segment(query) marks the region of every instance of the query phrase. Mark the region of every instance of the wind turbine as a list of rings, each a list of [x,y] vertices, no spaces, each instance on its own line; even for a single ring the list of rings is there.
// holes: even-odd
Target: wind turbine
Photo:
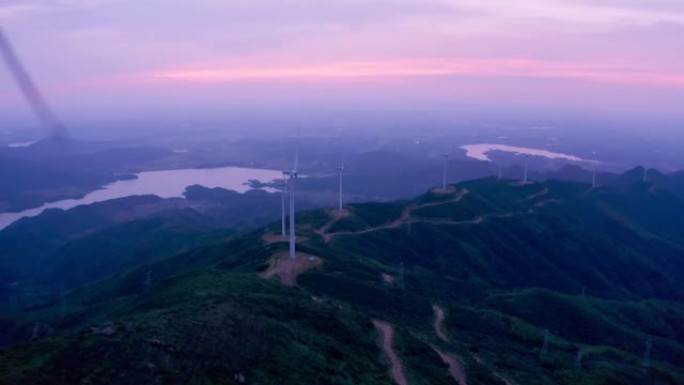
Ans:
[[[289,206],[290,215],[289,218],[289,250],[290,258],[295,258],[295,243],[296,239],[295,230],[295,202],[294,198],[295,194],[295,186],[298,176],[298,162],[299,154],[298,149],[296,152],[294,166],[292,171],[287,171],[282,174],[289,176],[289,199],[290,197]]]
[[[338,205],[338,209],[341,213],[342,209],[342,200],[343,182],[344,162],[344,160],[341,165],[342,166],[338,168],[339,174],[339,188]]]
[[[523,181],[526,185],[528,182],[528,162],[526,159],[524,167],[524,177]]]
[[[497,179],[500,180],[502,179],[502,167],[503,166],[499,165],[498,170],[498,174]]]
[[[281,194],[281,236],[284,238],[286,235],[286,223],[285,214],[286,210],[285,206],[286,204],[285,199],[287,183],[287,172],[283,171],[282,185]]]
[[[595,168],[593,169],[592,178],[592,188],[596,188],[597,186],[597,182],[596,180],[597,176],[597,172]]]
[[[647,166],[644,166],[643,181],[643,182],[647,182],[648,168]]]
[[[445,192],[446,190],[447,170],[449,155],[445,153],[441,155],[444,157],[443,172],[443,181],[442,188]]]

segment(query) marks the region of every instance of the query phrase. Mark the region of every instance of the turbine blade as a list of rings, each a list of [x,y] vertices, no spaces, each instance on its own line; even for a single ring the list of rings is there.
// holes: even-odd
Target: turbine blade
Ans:
[[[43,96],[20,61],[7,37],[0,26],[0,53],[3,57],[7,66],[24,96],[38,119],[50,136],[62,138],[68,137],[67,130],[59,121],[45,100]]]

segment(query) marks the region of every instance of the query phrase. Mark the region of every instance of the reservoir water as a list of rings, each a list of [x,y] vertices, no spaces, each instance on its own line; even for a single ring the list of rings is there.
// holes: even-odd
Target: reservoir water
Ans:
[[[466,156],[475,159],[483,161],[491,161],[488,155],[491,152],[497,151],[513,153],[517,155],[523,155],[538,156],[553,159],[560,159],[577,162],[593,162],[573,155],[553,152],[541,149],[511,146],[507,145],[483,143],[481,144],[473,144],[461,146],[462,149],[466,150]]]
[[[250,180],[258,180],[262,182],[268,182],[281,177],[281,171],[232,167],[221,167],[223,168],[200,169],[183,169],[142,172],[138,174],[136,179],[117,181],[91,192],[79,199],[70,199],[47,203],[41,206],[15,213],[0,213],[0,230],[21,218],[35,216],[50,208],[57,208],[65,210],[82,205],[135,195],[154,195],[164,198],[182,197],[186,187],[196,184],[211,188],[218,187],[232,190],[242,193],[250,189],[246,182]]]

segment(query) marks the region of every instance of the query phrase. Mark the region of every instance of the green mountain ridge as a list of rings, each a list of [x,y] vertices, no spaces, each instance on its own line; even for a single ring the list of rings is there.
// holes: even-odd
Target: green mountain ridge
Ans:
[[[113,277],[72,290],[53,303],[0,316],[0,326],[26,341],[0,351],[0,383],[15,384],[133,383],[196,384],[289,384],[312,383],[351,384],[392,384],[387,358],[372,320],[387,321],[394,329],[393,345],[409,384],[456,384],[438,351],[458,358],[469,384],[684,384],[684,284],[680,279],[684,274],[684,201],[668,190],[646,182],[593,188],[583,183],[552,181],[526,184],[489,178],[461,183],[444,191],[434,190],[408,201],[349,205],[343,212],[316,210],[297,213],[299,258],[295,286],[281,285],[279,278],[263,279],[265,273],[286,274],[286,261],[273,259],[288,249],[278,222],[246,234],[224,234],[205,239],[198,247],[132,268]],[[449,339],[440,338],[435,331],[435,306],[444,311],[443,328]],[[321,266],[308,265],[307,255],[321,260]]]

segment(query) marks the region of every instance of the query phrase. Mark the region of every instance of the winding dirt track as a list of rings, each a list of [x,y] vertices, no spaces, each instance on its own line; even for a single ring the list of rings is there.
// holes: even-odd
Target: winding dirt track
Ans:
[[[394,350],[392,345],[394,332],[392,325],[382,321],[376,320],[372,320],[375,327],[381,335],[383,350],[390,363],[389,374],[398,385],[409,385],[404,374],[403,366],[400,359]]]
[[[443,322],[445,317],[443,309],[437,305],[433,304],[432,306],[435,314],[434,328],[437,335],[442,341],[446,342],[450,341],[446,333],[443,328]]]
[[[515,383],[501,375],[499,372],[494,371],[493,374],[499,379],[506,385],[515,385]],[[473,357],[477,363],[481,364],[482,365],[486,365],[485,361],[479,356],[478,355],[474,355]]]
[[[450,354],[440,351],[435,345],[431,345],[432,349],[439,355],[443,362],[449,366],[449,372],[459,385],[467,385],[467,379],[465,370],[460,360],[456,357]]]
[[[524,199],[518,202],[526,202],[549,194],[549,189],[545,187],[544,189],[536,193],[532,194],[528,196]]]
[[[465,369],[459,358],[451,354],[441,351],[435,344],[430,344],[431,348],[439,355],[443,362],[449,366],[449,372],[459,385],[467,385],[467,379]],[[435,316],[434,324],[433,325],[437,336],[444,342],[449,342],[449,339],[443,327],[443,322],[445,318],[444,310],[436,304],[432,305]]]
[[[333,237],[340,235],[363,234],[385,229],[392,229],[397,228],[409,222],[418,222],[411,218],[411,213],[417,209],[428,207],[436,206],[448,203],[460,202],[470,191],[463,189],[455,195],[454,199],[443,201],[433,202],[420,205],[413,205],[405,207],[398,219],[384,225],[370,228],[355,232],[347,231],[332,233],[327,232],[335,222],[336,222],[341,218],[335,218],[315,232],[323,236],[326,243],[331,241]]]
[[[332,226],[341,219],[348,216],[351,212],[347,209],[343,209],[342,211],[334,210],[330,212],[334,218],[322,227],[319,230],[320,233],[327,233]]]
[[[411,216],[414,210],[426,207],[434,206],[461,201],[470,191],[463,189],[457,194],[454,199],[418,205],[407,206],[398,219],[383,225],[358,231],[344,231],[329,233],[328,230],[342,217],[335,217],[328,223],[322,227],[314,230],[317,234],[321,235],[328,244],[334,237],[346,235],[357,235],[366,234],[387,229],[396,229],[403,225],[413,223],[424,223],[446,225],[477,225],[492,219],[509,218],[516,216],[529,215],[535,212],[532,208],[523,211],[482,215],[476,217],[472,219],[458,221],[447,218],[412,218]],[[549,199],[535,204],[534,207],[539,208],[552,203],[558,203],[562,201],[554,199]],[[531,197],[534,199],[545,195],[549,192],[541,192]]]

